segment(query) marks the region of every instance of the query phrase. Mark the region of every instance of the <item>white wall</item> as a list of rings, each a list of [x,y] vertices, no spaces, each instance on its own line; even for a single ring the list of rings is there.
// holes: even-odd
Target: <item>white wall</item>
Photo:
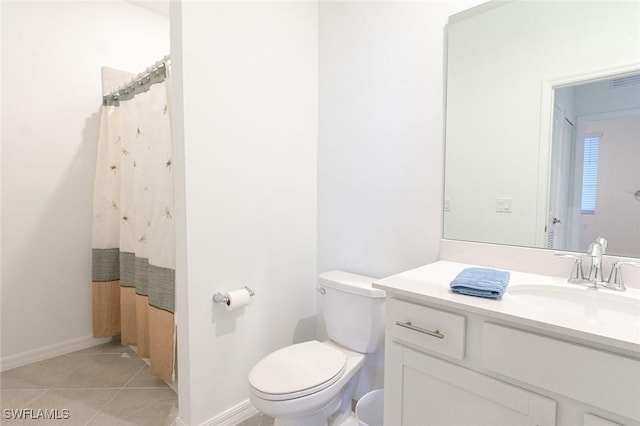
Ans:
[[[294,331],[298,321],[314,314],[316,271],[337,268],[383,277],[436,259],[440,235],[443,128],[443,37],[447,16],[479,2],[422,2],[399,2],[245,3],[174,3],[172,11],[172,55],[183,67],[174,69],[174,84],[182,86],[183,100],[177,100],[174,126],[176,147],[183,139],[185,160],[183,195],[186,208],[178,225],[179,245],[178,288],[179,325],[180,418],[191,425],[216,418],[248,397],[246,378],[250,367],[271,350],[314,334],[313,321],[304,321],[303,333]],[[246,283],[256,289],[256,298],[244,311],[232,315],[212,308],[210,299],[214,291],[230,289]],[[290,250],[273,250],[273,244],[285,244]],[[318,229],[318,251],[313,247]],[[293,134],[299,142],[290,145]]]
[[[383,277],[437,260],[441,234],[443,131],[443,82],[444,28],[449,15],[475,5],[478,1],[454,2],[320,2],[318,181],[318,267],[320,271],[340,269],[375,277]],[[360,397],[369,389],[382,387],[384,353],[367,360],[355,397]],[[321,298],[318,335],[322,338],[325,334],[321,314]]]
[[[218,419],[231,408],[246,401],[248,394],[247,376],[252,366],[271,351],[289,344],[314,338],[315,288],[317,280],[317,178],[317,3],[306,2],[185,2],[172,5],[172,54],[175,59],[174,76],[174,98],[183,97],[174,104],[174,141],[177,158],[184,156],[175,169],[179,179],[176,186],[178,321],[179,418],[185,423],[194,425]],[[250,305],[240,311],[228,312],[211,302],[214,292],[231,290],[248,284],[256,293]]]
[[[2,331],[2,361],[17,364],[28,355],[34,357],[73,346],[91,344],[91,230],[93,181],[101,100],[101,65],[139,72],[169,52],[169,19],[129,4],[116,0],[107,2],[2,2],[2,236]]]
[[[320,84],[318,172],[319,186],[318,234],[319,238],[318,270],[342,269],[376,277],[383,277],[427,263],[437,258],[441,233],[443,133],[443,64],[444,28],[449,15],[480,3],[476,1],[426,1],[422,2],[321,2],[320,10]]]

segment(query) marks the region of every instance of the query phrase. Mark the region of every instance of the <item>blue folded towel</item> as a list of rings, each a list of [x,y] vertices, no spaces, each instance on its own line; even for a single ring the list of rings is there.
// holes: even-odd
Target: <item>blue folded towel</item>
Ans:
[[[450,284],[451,292],[481,297],[496,299],[500,298],[504,293],[509,282],[510,275],[508,271],[503,271],[492,269],[472,267],[467,268],[460,272]]]

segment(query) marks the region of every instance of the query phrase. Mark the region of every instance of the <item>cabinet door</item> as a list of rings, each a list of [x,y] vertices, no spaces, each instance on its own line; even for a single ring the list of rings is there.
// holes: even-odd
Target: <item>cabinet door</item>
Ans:
[[[510,385],[473,371],[403,347],[402,352],[402,369],[394,370],[401,375],[401,426],[426,426],[430,425],[465,426],[555,426],[556,410],[556,402],[526,390]]]

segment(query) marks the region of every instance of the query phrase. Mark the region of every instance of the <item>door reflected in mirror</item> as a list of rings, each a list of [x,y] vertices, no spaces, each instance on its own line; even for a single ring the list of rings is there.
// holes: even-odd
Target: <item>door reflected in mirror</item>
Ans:
[[[640,204],[634,196],[640,185],[640,74],[631,74],[598,81],[581,83],[555,89],[550,174],[549,213],[546,227],[547,248],[584,252],[599,235],[604,235],[615,244],[615,254],[626,256],[637,256],[640,248]]]

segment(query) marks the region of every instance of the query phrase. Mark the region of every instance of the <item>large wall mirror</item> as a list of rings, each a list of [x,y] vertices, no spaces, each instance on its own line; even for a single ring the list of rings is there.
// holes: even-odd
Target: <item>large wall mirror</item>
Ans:
[[[448,26],[445,186],[443,238],[574,251],[586,251],[588,244],[601,234],[609,239],[608,254],[640,257],[640,1],[534,1],[516,0],[505,2],[493,1],[451,17]]]

